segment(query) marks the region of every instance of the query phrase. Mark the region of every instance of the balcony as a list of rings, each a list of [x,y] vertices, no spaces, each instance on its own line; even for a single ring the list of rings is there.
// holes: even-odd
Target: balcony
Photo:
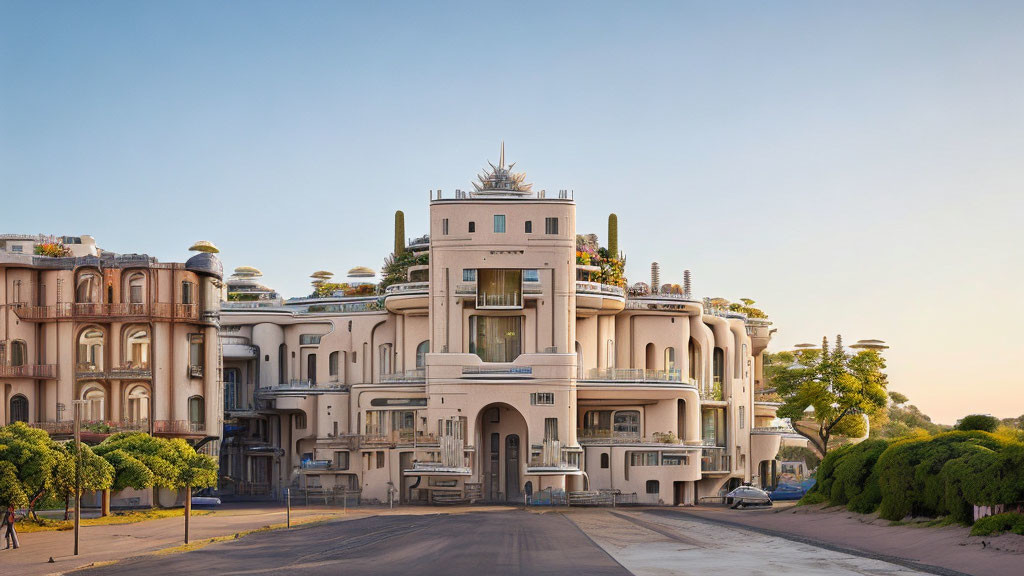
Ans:
[[[591,369],[584,380],[599,382],[643,382],[666,383],[679,383],[697,387],[696,381],[689,378],[684,378],[680,370],[651,370],[628,368],[609,368],[605,369]]]
[[[436,436],[425,433],[421,431],[415,431],[407,429],[392,430],[390,433],[378,434],[369,433],[360,437],[359,442],[361,447],[416,446],[438,446],[438,440]]]
[[[696,446],[693,442],[686,443],[673,434],[655,433],[648,437],[644,437],[638,433],[626,432],[616,432],[606,429],[577,429],[577,439],[580,445],[615,445],[619,444],[626,445],[644,444],[677,448],[684,445]]]
[[[381,383],[400,383],[421,384],[425,382],[425,369],[416,369],[402,372],[398,372],[381,376]]]
[[[582,281],[578,280],[576,283],[576,294],[593,294],[623,298],[625,297],[625,290],[621,287],[587,281]]]
[[[485,377],[530,377],[533,373],[533,368],[530,366],[525,366],[505,364],[497,365],[463,366],[461,371],[463,376]]]
[[[198,319],[198,305],[192,304],[153,303],[62,303],[48,306],[32,306],[17,304],[12,307],[19,319],[29,321],[73,319],[80,320],[100,320],[121,319],[130,320],[157,319],[194,320]]]
[[[110,369],[106,370],[100,366],[90,363],[78,363],[76,366],[75,375],[77,379],[148,379],[152,378],[152,371],[148,364],[136,365],[130,364],[120,365]]]
[[[531,455],[528,465],[527,474],[552,473],[575,473],[580,471],[580,457],[582,449],[575,447],[568,447],[558,440],[544,440],[542,443],[531,447]]]
[[[31,365],[9,366],[0,365],[0,377],[9,378],[55,379],[57,376],[57,365],[48,364],[46,365]]]
[[[707,401],[724,401],[724,396],[721,381],[716,380],[709,384],[703,384],[698,387],[701,399]]]
[[[83,420],[80,429],[83,435],[102,436],[122,432],[150,432],[150,420],[127,421],[97,420]],[[205,435],[206,427],[205,422],[195,422],[180,420],[154,420],[152,424],[152,430],[154,435],[183,436]],[[31,423],[30,426],[45,431],[52,436],[69,437],[74,435],[74,422],[73,419]]]
[[[257,399],[270,399],[278,397],[291,396],[302,396],[326,392],[343,392],[349,390],[349,386],[344,384],[330,383],[319,385],[308,379],[294,379],[287,382],[272,386],[256,388],[255,395]]]
[[[731,472],[731,455],[727,454],[726,448],[717,446],[707,446],[702,448],[701,461],[701,468],[702,472],[711,473],[727,473]]]
[[[404,294],[420,294],[429,292],[429,282],[409,282],[407,283],[392,284],[385,289],[385,296],[388,296]]]

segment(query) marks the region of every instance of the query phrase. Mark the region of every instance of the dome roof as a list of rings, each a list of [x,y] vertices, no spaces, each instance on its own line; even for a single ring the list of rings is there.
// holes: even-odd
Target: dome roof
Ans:
[[[208,241],[204,240],[200,240],[193,244],[189,249],[190,251],[194,251],[206,253],[219,253],[219,249],[212,243]]]
[[[221,279],[223,275],[223,267],[221,262],[215,254],[206,252],[200,252],[187,260],[185,264],[185,269],[194,272],[201,274],[214,276]]]
[[[254,267],[248,266],[241,266],[234,269],[234,274],[240,276],[252,276],[250,277],[262,276],[262,272],[258,269]]]
[[[370,268],[363,266],[358,266],[353,268],[348,271],[348,277],[372,277],[376,274],[374,270]]]

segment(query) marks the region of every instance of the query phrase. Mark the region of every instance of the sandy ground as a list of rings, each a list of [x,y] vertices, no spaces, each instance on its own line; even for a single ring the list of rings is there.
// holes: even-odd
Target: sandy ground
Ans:
[[[926,573],[906,567],[875,559],[852,555],[732,527],[694,520],[680,514],[663,515],[657,510],[638,510],[626,508],[612,511],[607,509],[574,510],[565,514],[610,555],[636,576],[731,574],[752,575],[756,574],[826,576],[872,575],[877,576],[908,576]]]
[[[926,527],[921,524],[892,526],[889,521],[879,519],[876,515],[861,515],[836,507],[782,505],[768,510],[734,510],[708,507],[660,510],[659,514],[680,515],[695,519],[705,519],[763,530],[772,535],[789,536],[863,553],[903,559],[952,571],[980,576],[1004,576],[1024,573],[1024,536],[1006,534],[995,537],[971,537],[969,528],[958,526]]]

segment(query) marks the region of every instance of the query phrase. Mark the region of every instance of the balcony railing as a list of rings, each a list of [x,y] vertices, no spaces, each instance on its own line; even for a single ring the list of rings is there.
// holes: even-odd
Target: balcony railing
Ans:
[[[52,379],[56,378],[57,372],[57,365],[48,364],[46,365],[31,365],[9,366],[0,365],[0,377],[9,378],[23,378],[46,379]]]
[[[699,392],[702,400],[711,401],[723,401],[724,398],[721,381],[715,381],[709,384],[703,384],[699,386]]]
[[[133,420],[116,421],[110,420],[83,420],[81,424],[81,432],[96,434],[112,434],[120,432],[150,432],[150,420]],[[154,434],[179,435],[187,435],[205,433],[206,427],[205,422],[195,422],[180,420],[156,420],[152,422]],[[67,420],[30,423],[32,427],[43,430],[54,436],[66,436],[74,434],[74,422],[71,418]]]
[[[415,431],[405,429],[392,431],[384,434],[367,434],[362,436],[359,441],[360,445],[369,447],[378,446],[403,445],[437,445],[438,441],[437,437],[420,431]]]
[[[701,462],[701,470],[704,472],[727,472],[731,471],[731,455],[727,454],[725,447],[705,447],[702,449]]]
[[[51,320],[68,319],[151,318],[193,320],[198,318],[198,306],[194,304],[146,303],[61,303],[56,305],[42,306],[27,306],[21,305],[13,306],[16,315],[22,320]]]
[[[393,284],[387,287],[385,291],[385,295],[393,295],[409,293],[424,293],[429,291],[429,282],[410,282],[406,283]]]
[[[532,375],[532,367],[528,366],[498,365],[500,366],[464,366],[462,369],[462,375]]]
[[[576,292],[578,293],[607,295],[611,296],[624,297],[625,293],[624,289],[620,287],[595,282],[578,280],[576,283]]]
[[[579,448],[568,448],[561,442],[557,440],[545,440],[540,444],[531,447],[531,455],[529,463],[529,468],[541,468],[565,470],[579,470],[581,452]]]
[[[522,292],[492,293],[481,292],[477,294],[476,305],[479,308],[522,308]]]
[[[421,369],[409,370],[381,376],[381,382],[388,383],[421,383],[425,381],[425,369]]]
[[[591,381],[602,381],[657,382],[669,382],[686,383],[696,387],[696,381],[683,377],[680,370],[651,370],[628,368],[608,368],[606,369],[593,369],[588,372],[586,380]]]
[[[615,432],[605,429],[577,429],[577,438],[580,444],[654,444],[672,446],[684,445],[685,443],[673,434],[655,433],[648,437],[644,437],[638,433],[624,432]]]

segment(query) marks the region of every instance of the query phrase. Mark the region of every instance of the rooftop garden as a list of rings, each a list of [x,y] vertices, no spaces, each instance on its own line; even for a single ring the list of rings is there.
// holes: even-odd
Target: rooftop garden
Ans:
[[[624,276],[625,258],[621,255],[613,255],[608,248],[598,246],[598,238],[596,234],[577,235],[576,242],[576,264],[583,266],[593,266],[599,269],[587,273],[587,280],[625,288],[627,282]]]
[[[708,304],[710,308],[718,310],[726,310],[741,313],[750,318],[766,319],[769,316],[760,309],[753,306],[756,302],[748,298],[741,298],[739,302],[731,302],[725,298],[717,297],[708,300]]]
[[[72,255],[71,250],[63,244],[59,242],[46,242],[35,245],[34,250],[35,255],[50,257],[68,257]]]

